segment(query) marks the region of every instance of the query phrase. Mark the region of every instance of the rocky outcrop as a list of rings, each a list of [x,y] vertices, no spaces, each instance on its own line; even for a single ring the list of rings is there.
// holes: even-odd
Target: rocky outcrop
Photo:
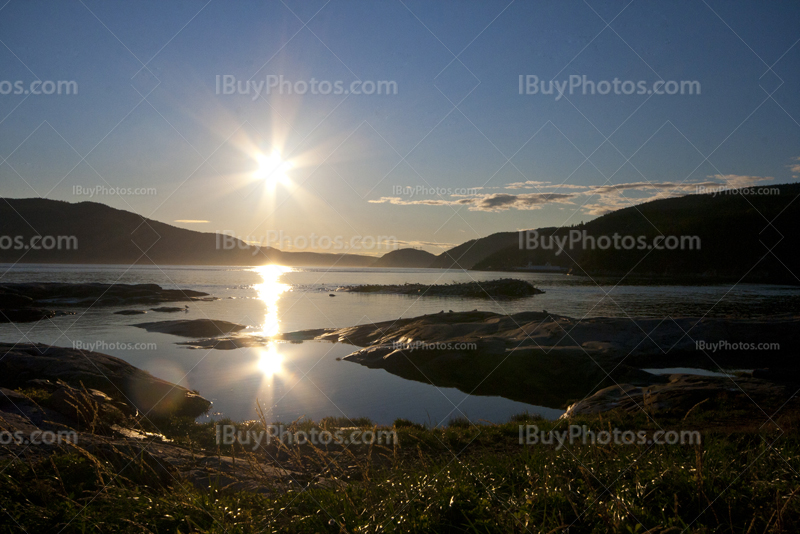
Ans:
[[[50,383],[58,390],[48,398],[38,402],[21,392],[0,387],[0,431],[14,439],[4,439],[0,447],[0,461],[21,461],[32,462],[59,453],[73,453],[90,459],[105,475],[127,477],[144,484],[170,486],[184,481],[203,491],[214,490],[229,493],[244,491],[266,494],[282,492],[292,489],[302,490],[308,477],[298,472],[275,465],[253,462],[246,458],[234,458],[181,447],[158,434],[112,424],[76,413],[74,406],[106,409],[112,404],[96,391],[85,395],[79,390]],[[59,391],[67,391],[65,398],[54,400]],[[120,422],[135,424],[134,420],[128,419]],[[98,402],[86,401],[93,396]]]
[[[196,417],[209,411],[211,403],[198,394],[178,385],[162,380],[115,357],[94,352],[36,344],[12,344],[2,343],[0,347],[0,387],[11,389],[27,387],[37,387],[38,380],[60,381],[65,385],[81,390],[88,388],[103,393],[116,402],[128,407],[129,411],[160,416],[174,415]]]
[[[177,445],[160,434],[141,430],[140,422],[151,424],[171,415],[197,416],[208,410],[210,403],[198,395],[152,376],[111,356],[41,345],[9,346],[0,346],[0,431],[5,437],[0,443],[0,462],[13,461],[36,462],[54,454],[72,453],[87,458],[104,474],[127,477],[142,484],[168,486],[186,481],[200,490],[230,492],[247,491],[268,494],[294,489],[301,490],[312,480],[303,473],[246,458],[235,458]]]
[[[208,297],[207,293],[189,290],[173,289],[164,289],[155,284],[137,284],[67,283],[16,283],[0,285],[0,292],[13,295],[28,298],[35,304],[41,304],[71,306],[124,306],[138,304],[157,304],[165,302],[190,301]]]
[[[524,312],[511,315],[475,311],[437,314],[324,331],[297,332],[284,335],[284,340],[316,339],[347,343],[363,348],[343,358],[373,368],[381,368],[400,376],[444,387],[455,387],[472,394],[496,395],[531,404],[560,407],[591,394],[599,388],[627,384],[631,387],[644,387],[667,382],[668,378],[645,372],[642,368],[683,366],[716,370],[720,368],[770,368],[774,374],[795,367],[795,356],[800,346],[800,318],[790,317],[750,320],[682,318],[666,320],[651,318],[590,318],[581,320],[542,312]],[[781,350],[740,350],[742,344],[777,342]],[[714,351],[697,349],[696,341],[720,344]]]
[[[384,294],[395,294],[417,296],[480,298],[481,299],[501,299],[529,297],[543,292],[528,282],[511,279],[501,279],[499,280],[435,285],[415,284],[391,285],[364,285],[340,287],[336,291],[359,293]]]
[[[61,315],[73,314],[73,312],[55,311],[48,308],[55,306],[80,307],[150,305],[168,302],[206,300],[216,300],[205,293],[196,291],[164,289],[155,284],[147,284],[55,283],[10,283],[0,285],[0,322],[32,322]],[[119,314],[134,314],[126,309]]]
[[[151,332],[156,332],[169,334],[186,337],[209,337],[222,335],[240,331],[246,329],[248,326],[220,320],[202,319],[195,319],[193,320],[181,320],[141,323],[133,325]]]
[[[715,377],[680,374],[669,375],[669,382],[642,387],[637,387],[630,384],[620,384],[605,388],[582,400],[569,406],[562,418],[569,418],[581,415],[589,415],[611,411],[636,412],[643,410],[651,415],[671,413],[684,417],[691,411],[701,411],[713,408],[718,409],[720,418],[724,418],[726,410],[720,410],[716,403],[725,402],[729,412],[732,405],[741,410],[753,412],[760,422],[779,409],[783,412],[796,411],[800,408],[800,399],[793,397],[797,388],[748,376]]]

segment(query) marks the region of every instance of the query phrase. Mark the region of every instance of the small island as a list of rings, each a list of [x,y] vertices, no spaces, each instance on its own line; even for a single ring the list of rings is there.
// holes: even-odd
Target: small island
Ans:
[[[476,281],[465,283],[460,283],[429,285],[423,284],[382,285],[368,285],[348,286],[337,288],[339,292],[378,294],[392,294],[413,296],[478,298],[483,299],[502,299],[523,298],[545,293],[528,282],[514,279],[500,279],[491,281]]]

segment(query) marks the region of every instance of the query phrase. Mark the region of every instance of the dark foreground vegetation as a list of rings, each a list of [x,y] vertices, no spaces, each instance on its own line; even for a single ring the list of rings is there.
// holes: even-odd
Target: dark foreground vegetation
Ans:
[[[268,446],[217,445],[215,425],[231,421],[196,423],[190,418],[138,421],[141,429],[163,432],[175,446],[199,455],[203,451],[234,458],[239,473],[190,479],[171,472],[169,460],[156,456],[162,438],[149,436],[135,454],[124,448],[92,449],[79,444],[59,446],[46,455],[26,453],[4,454],[0,471],[0,531],[5,532],[292,532],[460,532],[617,532],[621,533],[712,532],[797,532],[800,527],[800,446],[796,419],[790,416],[742,420],[722,404],[706,403],[701,409],[661,416],[656,420],[642,412],[633,415],[605,414],[550,422],[523,414],[502,425],[472,424],[465,419],[453,419],[446,427],[432,428],[400,420],[394,423],[397,445],[310,446],[273,442]],[[565,445],[519,445],[520,425],[536,425],[538,430],[567,430],[567,424],[584,425],[596,431],[612,428],[653,431],[672,428],[700,430],[703,443],[679,445]],[[292,429],[376,428],[368,420],[326,419],[316,423],[304,420],[285,424]],[[262,420],[237,424],[238,429],[259,432],[265,427]],[[28,397],[35,398],[38,392],[27,390]]]

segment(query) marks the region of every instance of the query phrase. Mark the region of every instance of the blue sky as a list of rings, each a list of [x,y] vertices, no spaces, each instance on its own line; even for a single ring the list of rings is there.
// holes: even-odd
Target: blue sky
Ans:
[[[27,91],[35,81],[76,81],[79,94],[0,94],[0,189],[2,197],[44,197],[72,202],[94,200],[183,227],[203,231],[229,231],[258,242],[270,235],[386,236],[437,253],[451,245],[499,231],[579,223],[610,210],[659,197],[695,193],[697,188],[794,182],[800,174],[800,6],[795,2],[480,2],[145,2],[26,2],[10,0],[0,13],[0,93],[19,81]],[[698,82],[701,94],[581,94],[519,94],[520,75],[562,83],[571,80],[641,82],[650,91],[656,82]],[[362,83],[391,81],[397,94],[280,94],[216,94],[223,75],[243,84],[282,78],[296,88],[298,82]],[[278,150],[291,167],[280,181],[258,177],[259,160]],[[85,194],[97,186],[124,194]],[[415,195],[397,193],[408,186]]]

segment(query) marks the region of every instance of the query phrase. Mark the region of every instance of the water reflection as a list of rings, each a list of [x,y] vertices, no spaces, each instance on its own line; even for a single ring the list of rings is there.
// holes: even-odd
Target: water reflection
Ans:
[[[279,321],[277,304],[281,294],[291,289],[291,286],[280,282],[280,278],[284,273],[292,271],[291,267],[287,267],[276,265],[268,265],[259,267],[252,269],[262,277],[263,283],[254,285],[254,288],[257,292],[258,298],[264,302],[266,309],[266,313],[264,323],[260,334],[266,337],[270,337],[276,335],[279,331]]]
[[[265,377],[269,378],[283,372],[282,366],[283,358],[279,353],[275,342],[269,342],[269,343],[265,350],[261,350],[259,354],[258,368]]]
[[[268,338],[275,335],[279,332],[278,300],[283,293],[289,290],[291,286],[280,282],[281,275],[293,270],[291,268],[277,265],[267,265],[252,269],[262,277],[263,282],[254,286],[259,299],[263,301],[266,309],[264,322],[261,330],[258,334]],[[279,352],[277,343],[270,340],[264,348],[260,349],[257,363],[258,369],[263,375],[266,380],[283,373],[282,363],[284,359]]]

